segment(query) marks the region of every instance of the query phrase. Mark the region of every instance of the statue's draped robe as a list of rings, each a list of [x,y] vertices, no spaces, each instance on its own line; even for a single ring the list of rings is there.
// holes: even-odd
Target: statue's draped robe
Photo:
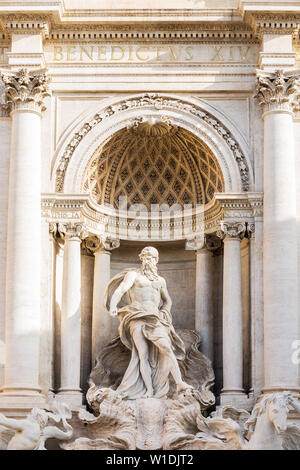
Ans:
[[[146,388],[140,372],[140,362],[137,350],[132,340],[130,330],[133,322],[142,322],[142,331],[144,336],[148,343],[149,349],[149,361],[151,368],[151,375],[154,397],[159,398],[164,396],[168,393],[169,387],[169,377],[170,367],[165,355],[159,352],[156,344],[159,339],[168,337],[175,356],[179,360],[183,360],[185,356],[185,350],[184,343],[174,330],[169,312],[162,309],[157,313],[150,313],[144,309],[142,304],[138,302],[132,302],[118,309],[118,317],[120,321],[119,330],[120,338],[122,342],[131,352],[131,359],[122,381],[117,390],[122,394],[124,398],[135,399],[145,396],[146,392]],[[111,280],[106,289],[104,302],[107,310],[110,310],[110,302],[113,294],[129,271],[142,272],[135,269],[127,269],[118,274]]]

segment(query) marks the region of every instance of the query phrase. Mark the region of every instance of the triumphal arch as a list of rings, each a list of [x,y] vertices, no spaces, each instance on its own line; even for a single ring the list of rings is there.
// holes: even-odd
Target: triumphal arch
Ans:
[[[226,437],[235,431],[228,423],[239,417],[243,438],[234,448],[295,448],[300,445],[299,416],[300,313],[299,309],[300,171],[300,70],[299,60],[300,1],[201,0],[129,1],[112,2],[88,0],[0,1],[1,146],[0,197],[1,236],[0,293],[0,411],[7,421],[0,421],[0,445],[13,448],[19,444],[9,444],[8,419],[35,419],[44,424],[57,415],[63,425],[55,435],[45,434],[35,448],[42,448],[50,435],[65,449],[111,448],[150,449],[226,448]],[[258,421],[269,405],[285,416],[285,438],[274,423],[274,437],[265,440]],[[123,422],[110,427],[104,437],[101,419],[105,402],[118,409]],[[185,438],[183,423],[195,418],[203,437]],[[152,409],[156,425],[151,439],[146,437]],[[136,370],[142,387],[131,384]],[[158,301],[158,311],[149,313],[149,305]],[[161,374],[165,374],[165,382],[155,389]],[[89,426],[102,431],[88,433]],[[125,425],[127,438],[120,434]],[[216,432],[226,436],[218,440]]]

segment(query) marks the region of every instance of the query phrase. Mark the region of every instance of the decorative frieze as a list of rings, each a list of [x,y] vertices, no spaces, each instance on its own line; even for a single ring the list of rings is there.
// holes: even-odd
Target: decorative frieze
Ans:
[[[257,99],[264,112],[278,110],[284,110],[292,112],[294,110],[298,108],[297,98],[300,92],[300,80],[299,82],[300,75],[300,71],[290,71],[277,70],[274,72],[257,71],[256,93],[255,96]]]
[[[50,79],[45,70],[43,69],[35,71],[29,71],[26,69],[21,69],[16,72],[2,72],[0,76],[5,86],[5,92],[6,104],[12,111],[26,109],[34,110],[40,112],[45,110],[44,99],[46,96],[50,96],[49,84]]]

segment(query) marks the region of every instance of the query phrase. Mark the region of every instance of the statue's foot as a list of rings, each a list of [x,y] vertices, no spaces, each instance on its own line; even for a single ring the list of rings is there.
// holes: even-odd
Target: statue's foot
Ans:
[[[182,381],[183,382],[178,383],[177,386],[177,391],[178,393],[184,391],[189,390],[194,388],[193,386],[186,383]]]
[[[145,398],[149,398],[153,397],[153,389],[148,389],[145,395]]]

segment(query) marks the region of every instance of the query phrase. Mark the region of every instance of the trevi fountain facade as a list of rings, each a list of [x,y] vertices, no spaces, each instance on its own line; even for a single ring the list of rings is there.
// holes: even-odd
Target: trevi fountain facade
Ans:
[[[222,0],[126,0],[114,1],[78,0],[0,1],[0,123],[1,153],[0,176],[0,450],[215,450],[300,449],[300,0]]]

